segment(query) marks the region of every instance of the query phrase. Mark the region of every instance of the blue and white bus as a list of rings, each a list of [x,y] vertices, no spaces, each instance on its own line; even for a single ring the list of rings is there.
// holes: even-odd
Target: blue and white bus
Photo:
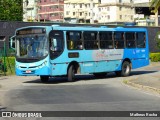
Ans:
[[[119,76],[126,76],[130,75],[132,69],[134,69],[149,65],[149,57],[148,34],[146,28],[126,28],[120,27],[110,28],[103,26],[99,27],[79,26],[72,27],[66,26],[53,25],[51,26],[30,26],[17,29],[15,33],[15,39],[16,61],[16,75],[21,76],[40,76],[42,82],[47,82],[49,79],[49,77],[60,76],[67,76],[68,81],[75,81],[75,74],[92,74],[98,77],[104,76],[109,72],[115,72]]]

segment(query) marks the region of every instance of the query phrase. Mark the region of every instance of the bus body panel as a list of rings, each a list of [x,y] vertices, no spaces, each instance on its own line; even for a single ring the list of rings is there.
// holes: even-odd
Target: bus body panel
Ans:
[[[67,74],[67,70],[69,63],[75,61],[79,64],[81,72],[80,70],[80,72],[84,74],[87,73],[103,72],[116,71],[120,70],[120,66],[122,62],[123,56],[123,50],[120,50],[114,49],[112,50],[92,50],[84,51],[86,50],[78,51],[74,51],[74,52],[79,54],[79,57],[77,58],[70,58],[68,57],[68,53],[73,53],[73,51],[69,51],[65,53],[65,52],[60,56],[57,58],[53,60],[51,60],[52,66],[52,75],[65,75]],[[60,64],[59,62],[60,60]]]
[[[27,76],[42,75],[48,75],[52,74],[50,72],[51,70],[50,69],[49,56],[43,60],[37,62],[29,63],[25,63],[17,62],[16,60],[16,75],[23,76]]]
[[[130,59],[132,64],[132,69],[134,69],[149,65],[149,56],[148,51],[149,50],[145,49],[141,48],[143,49],[125,49],[124,52],[125,53],[123,58],[125,59],[126,58]]]
[[[93,73],[106,72],[119,71],[121,70],[122,64],[125,59],[129,59],[130,60],[132,65],[132,69],[133,69],[145,66],[149,64],[149,57],[148,42],[148,38],[147,36],[146,39],[146,48],[137,48],[131,49],[133,48],[127,49],[129,48],[119,49],[114,49],[116,48],[110,49],[106,49],[88,50],[82,49],[84,50],[68,50],[67,48],[66,31],[110,31],[115,32],[120,31],[125,33],[126,32],[145,32],[148,37],[148,34],[145,28],[102,28],[82,27],[73,27],[47,26],[49,27],[40,26],[46,28],[47,37],[48,36],[51,30],[59,30],[64,31],[64,48],[63,53],[59,56],[53,59],[50,58],[50,54],[48,54],[47,58],[38,62],[30,63],[21,63],[16,61],[16,75],[32,76],[36,75],[59,76],[63,75],[67,75],[67,71],[69,66],[71,62],[77,62],[80,67],[80,74]],[[69,53],[74,53],[78,54],[78,58],[77,56],[69,57]]]

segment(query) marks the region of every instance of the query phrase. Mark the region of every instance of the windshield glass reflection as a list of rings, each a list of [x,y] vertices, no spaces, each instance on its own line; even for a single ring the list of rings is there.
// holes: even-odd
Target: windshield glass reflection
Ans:
[[[33,36],[17,37],[17,57],[24,58],[32,58],[43,57],[47,55],[48,53],[48,45],[46,36],[42,35],[44,36],[33,35],[35,36]]]

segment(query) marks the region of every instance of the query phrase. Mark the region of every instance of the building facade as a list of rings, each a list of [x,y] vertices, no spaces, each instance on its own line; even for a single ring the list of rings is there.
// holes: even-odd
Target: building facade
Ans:
[[[133,5],[133,0],[65,0],[64,3],[64,10],[65,8],[64,18],[66,22],[77,23],[100,23],[117,22],[132,22],[134,21],[134,17],[135,11]]]
[[[65,8],[64,16],[65,22],[74,23],[94,23],[98,22],[98,13],[99,15],[98,7],[99,3],[98,5],[98,0],[65,0],[64,3],[64,10]]]
[[[37,14],[37,0],[23,0],[23,13],[24,11],[23,17],[23,21],[27,22],[28,21],[36,21],[37,17],[38,17]]]
[[[37,0],[38,11],[37,13],[38,15],[37,20],[40,21],[50,21],[59,22],[63,22],[64,16],[64,0]]]
[[[136,13],[135,12],[135,17],[134,17],[137,24],[137,25],[142,26],[154,26],[159,24],[160,26],[160,8],[157,15],[152,12],[151,13],[150,4],[150,0],[134,0],[134,4]]]
[[[99,9],[99,23],[111,23],[128,22],[134,22],[134,18],[135,10],[133,6],[133,0],[100,0]]]

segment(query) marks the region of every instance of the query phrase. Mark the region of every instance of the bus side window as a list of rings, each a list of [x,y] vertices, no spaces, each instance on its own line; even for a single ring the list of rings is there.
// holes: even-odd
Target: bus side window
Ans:
[[[112,49],[113,47],[113,41],[112,36],[112,32],[99,32],[100,44],[100,48],[103,49]]]
[[[78,31],[69,31],[66,33],[67,41],[67,48],[70,50],[79,50],[83,49],[82,42],[82,37],[81,39],[82,34],[81,36],[82,33]]]
[[[145,48],[146,46],[146,37],[144,32],[137,32],[136,36],[137,48]]]
[[[91,49],[89,50],[94,49],[98,49],[98,43],[97,32],[92,31],[91,33],[91,31],[87,31],[83,33],[84,39],[84,45],[85,49]]]
[[[122,32],[115,32],[114,34],[114,38],[115,48],[118,49],[123,49],[124,47],[124,33]]]
[[[136,47],[135,40],[135,33],[133,32],[126,32],[125,36],[126,40],[126,47],[129,48],[135,48]]]
[[[53,52],[62,52],[64,48],[63,36],[63,32],[61,31],[52,31],[49,36],[49,38],[50,50]]]

